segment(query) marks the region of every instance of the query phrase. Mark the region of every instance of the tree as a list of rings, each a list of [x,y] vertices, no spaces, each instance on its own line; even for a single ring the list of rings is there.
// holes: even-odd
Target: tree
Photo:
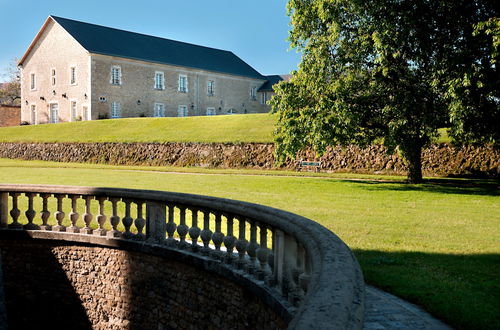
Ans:
[[[16,64],[17,61],[14,60],[11,64],[6,70],[4,74],[7,78],[7,82],[3,83],[0,87],[0,104],[11,105],[19,105],[21,97],[20,82],[20,71]]]
[[[408,180],[413,183],[422,182],[421,149],[438,136],[438,128],[449,125],[451,137],[460,142],[496,142],[499,136],[499,74],[497,65],[499,49],[499,31],[498,8],[495,1],[475,0],[290,0],[287,5],[292,27],[289,37],[292,46],[303,54],[298,71],[294,72],[290,81],[279,83],[271,103],[278,120],[275,133],[276,151],[279,160],[295,155],[300,149],[311,147],[321,155],[328,145],[366,144],[382,140],[390,152],[399,150],[408,163]]]

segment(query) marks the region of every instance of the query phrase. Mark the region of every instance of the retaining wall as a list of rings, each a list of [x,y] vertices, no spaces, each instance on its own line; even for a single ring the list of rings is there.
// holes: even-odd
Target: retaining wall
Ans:
[[[136,252],[73,242],[21,239],[0,239],[9,328],[16,329],[42,328],[59,329],[266,329],[285,329],[287,324],[252,292],[214,273],[168,258]]]
[[[240,168],[273,169],[275,162],[273,144],[237,144],[161,143],[0,143],[0,157],[17,159],[126,165],[185,166],[219,168]],[[422,167],[425,175],[434,176],[457,176],[500,177],[500,147],[491,145],[454,147],[448,144],[440,144],[424,149],[422,153]],[[295,170],[299,160],[320,160],[322,171],[343,172],[406,174],[407,167],[403,159],[397,154],[387,155],[385,146],[375,145],[364,148],[352,145],[345,148],[337,147],[328,149],[322,157],[316,158],[314,152],[305,151],[298,154],[296,160],[290,160],[281,167]]]

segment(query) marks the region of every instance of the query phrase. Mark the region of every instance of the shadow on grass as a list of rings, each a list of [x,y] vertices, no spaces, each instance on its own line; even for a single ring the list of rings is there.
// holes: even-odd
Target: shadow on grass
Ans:
[[[479,195],[496,196],[500,196],[500,180],[496,179],[456,179],[440,178],[438,179],[426,179],[422,184],[413,184],[397,182],[370,180],[347,180],[349,181],[358,184],[363,188],[370,190],[405,191],[412,191],[436,193],[451,194]]]
[[[388,252],[372,250],[358,250],[353,250],[362,267],[366,282],[396,295],[420,306],[438,318],[458,329],[500,329],[500,294],[498,278],[500,278],[500,254],[478,254],[466,255],[440,254],[417,252]]]

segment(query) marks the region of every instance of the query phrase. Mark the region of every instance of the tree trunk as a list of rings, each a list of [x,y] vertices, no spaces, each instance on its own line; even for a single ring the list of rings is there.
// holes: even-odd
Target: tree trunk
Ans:
[[[403,153],[408,163],[408,182],[414,184],[423,182],[422,176],[421,155],[422,148],[419,143],[414,143],[411,148]]]

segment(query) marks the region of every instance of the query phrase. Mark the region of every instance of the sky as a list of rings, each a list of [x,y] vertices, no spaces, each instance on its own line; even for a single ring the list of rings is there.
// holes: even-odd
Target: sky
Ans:
[[[290,48],[287,40],[289,28],[289,18],[286,14],[286,0],[173,0],[82,0],[78,1],[66,0],[0,0],[0,82],[6,81],[5,71],[13,60],[22,56],[48,16],[53,15],[76,20],[200,45],[231,51],[262,74],[286,74],[296,69],[300,59],[300,54]]]

